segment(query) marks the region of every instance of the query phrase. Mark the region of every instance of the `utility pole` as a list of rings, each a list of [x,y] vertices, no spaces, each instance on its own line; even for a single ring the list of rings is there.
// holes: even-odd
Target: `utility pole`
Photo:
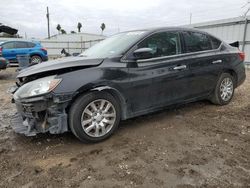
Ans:
[[[190,26],[192,23],[192,13],[190,13]]]
[[[248,7],[243,16],[245,20],[244,27],[243,39],[242,44],[242,50],[244,53],[245,49],[246,39],[248,23],[249,20],[247,18],[247,14],[249,13],[250,9],[250,7]],[[250,1],[246,1],[248,2],[241,8],[243,8],[249,5],[250,3]]]
[[[49,22],[50,24],[49,12],[49,8],[47,6],[47,15],[46,13],[48,27],[48,37],[50,40],[50,26]]]

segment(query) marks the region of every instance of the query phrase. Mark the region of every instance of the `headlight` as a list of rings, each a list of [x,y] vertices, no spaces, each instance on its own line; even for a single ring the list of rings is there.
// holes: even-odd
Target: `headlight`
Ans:
[[[53,90],[61,81],[61,79],[56,79],[55,76],[48,76],[50,77],[46,77],[35,80],[27,83],[20,87],[14,94],[14,99],[17,99],[31,97],[43,94],[45,94]]]

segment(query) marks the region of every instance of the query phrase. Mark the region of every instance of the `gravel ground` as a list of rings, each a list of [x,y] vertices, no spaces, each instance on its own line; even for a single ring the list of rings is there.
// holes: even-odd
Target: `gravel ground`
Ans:
[[[84,144],[80,142],[70,133],[59,135],[39,135],[35,137],[26,137],[15,134],[10,128],[10,118],[15,112],[15,107],[10,102],[10,97],[7,91],[10,86],[14,84],[16,74],[13,68],[0,72],[0,161],[0,187],[99,187],[186,187],[250,187],[250,72],[248,71],[247,79],[243,85],[236,90],[234,99],[228,106],[216,106],[204,101],[194,103],[129,120],[122,122],[120,127],[112,137],[104,142],[96,144]]]

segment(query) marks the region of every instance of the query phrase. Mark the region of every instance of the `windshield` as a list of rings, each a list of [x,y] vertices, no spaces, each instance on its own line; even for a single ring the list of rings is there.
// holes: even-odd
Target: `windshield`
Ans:
[[[113,57],[121,55],[132,45],[145,34],[145,31],[130,31],[132,32],[128,32],[120,33],[116,35],[110,37],[102,41],[90,48],[85,51],[81,54],[78,56],[85,57],[102,58]]]

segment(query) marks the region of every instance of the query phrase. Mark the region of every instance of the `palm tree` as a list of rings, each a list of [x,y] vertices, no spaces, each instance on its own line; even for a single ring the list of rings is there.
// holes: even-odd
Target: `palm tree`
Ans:
[[[66,34],[66,31],[63,29],[61,29],[61,33],[64,34]]]
[[[58,31],[59,34],[61,30],[61,27],[59,23],[56,28]]]
[[[79,21],[77,25],[78,30],[79,34],[81,31],[82,25]]]
[[[102,33],[103,36],[103,31],[105,30],[106,26],[104,23],[102,23],[100,29],[101,27]]]

